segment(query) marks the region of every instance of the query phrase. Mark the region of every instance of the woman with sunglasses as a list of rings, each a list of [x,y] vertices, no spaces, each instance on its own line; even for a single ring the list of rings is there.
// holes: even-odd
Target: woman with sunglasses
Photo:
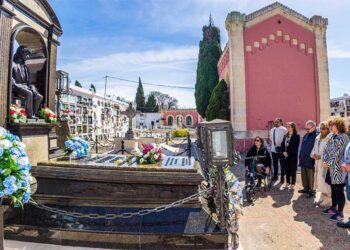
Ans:
[[[342,221],[344,218],[343,214],[343,210],[345,205],[345,200],[344,187],[345,185],[343,177],[344,172],[341,165],[341,160],[345,152],[346,147],[349,142],[349,138],[346,134],[346,127],[343,118],[339,117],[334,117],[329,121],[329,126],[333,135],[327,144],[325,148],[322,156],[323,162],[323,166],[327,171],[326,178],[326,182],[331,185],[331,194],[332,204],[330,208],[324,210],[323,213],[330,216],[329,220],[336,221]]]
[[[321,122],[319,126],[320,130],[320,134],[316,138],[315,143],[313,149],[311,153],[311,158],[315,159],[315,176],[316,192],[315,203],[319,204],[322,207],[329,207],[331,202],[331,189],[329,184],[327,184],[325,180],[327,171],[323,168],[322,163],[322,155],[325,148],[332,136],[332,132],[331,134],[328,125],[327,127],[327,122]]]
[[[296,175],[298,160],[298,152],[300,141],[300,135],[298,134],[296,124],[293,122],[288,122],[287,125],[287,131],[288,131],[284,138],[282,143],[282,147],[283,155],[285,159],[284,164],[285,162],[286,180],[286,184],[285,188],[289,188],[290,190],[294,190],[294,186],[296,182]]]
[[[270,172],[271,162],[271,157],[269,152],[265,146],[264,145],[264,140],[259,136],[257,136],[254,140],[254,144],[249,150],[246,156],[245,164],[247,172],[249,171],[250,161],[251,157],[260,156],[257,158],[258,162],[258,163],[262,163],[265,167],[265,173],[267,176]],[[261,184],[261,179],[258,179],[258,186],[262,185]]]

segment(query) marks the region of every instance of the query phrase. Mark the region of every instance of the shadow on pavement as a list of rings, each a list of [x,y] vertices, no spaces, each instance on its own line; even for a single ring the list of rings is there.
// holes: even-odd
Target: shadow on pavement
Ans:
[[[341,250],[350,249],[350,239],[349,230],[343,229],[336,226],[336,222],[330,221],[327,215],[323,215],[322,212],[323,209],[313,204],[313,199],[309,199],[304,195],[300,195],[297,199],[293,201],[292,207],[296,214],[294,217],[295,221],[301,222],[305,223],[311,227],[311,234],[319,240],[322,244],[324,249]],[[310,240],[316,241],[310,235]]]
[[[270,196],[274,203],[273,202],[272,207],[277,208],[290,205],[293,195],[293,191],[288,189],[283,189],[284,185],[282,185],[278,183],[278,184],[272,187],[269,193]]]

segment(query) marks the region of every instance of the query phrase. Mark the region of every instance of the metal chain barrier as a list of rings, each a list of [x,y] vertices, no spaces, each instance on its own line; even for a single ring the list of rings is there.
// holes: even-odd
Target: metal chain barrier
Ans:
[[[167,205],[160,206],[152,209],[146,209],[135,212],[131,212],[119,214],[86,214],[75,212],[71,212],[64,210],[47,206],[43,204],[40,204],[31,199],[29,203],[40,209],[48,211],[52,213],[68,216],[76,218],[100,219],[110,220],[130,218],[136,216],[144,216],[153,213],[159,213],[171,208],[177,207],[188,202],[196,199],[204,194],[208,193],[214,189],[214,186],[206,189],[202,190],[197,193],[185,198],[171,203]]]

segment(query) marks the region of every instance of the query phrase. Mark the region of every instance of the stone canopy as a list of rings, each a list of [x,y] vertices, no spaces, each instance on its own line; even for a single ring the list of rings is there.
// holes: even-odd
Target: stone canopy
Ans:
[[[24,45],[34,52],[27,65],[32,79],[39,91],[44,97],[42,104],[47,106],[53,110],[54,108],[56,77],[57,47],[59,44],[59,38],[62,34],[62,28],[57,16],[47,0],[0,0],[0,96],[0,126],[4,126],[6,122],[6,115],[13,98],[11,91],[11,75],[12,59],[17,46]]]

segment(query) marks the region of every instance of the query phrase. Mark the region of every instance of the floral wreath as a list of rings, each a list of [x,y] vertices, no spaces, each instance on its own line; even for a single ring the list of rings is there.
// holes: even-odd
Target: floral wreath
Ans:
[[[32,178],[30,173],[31,167],[28,157],[25,151],[25,145],[20,141],[18,137],[12,134],[6,130],[0,126],[0,199],[9,199],[12,205],[16,207],[23,207],[23,204],[29,202],[31,195],[31,189],[30,185]]]

